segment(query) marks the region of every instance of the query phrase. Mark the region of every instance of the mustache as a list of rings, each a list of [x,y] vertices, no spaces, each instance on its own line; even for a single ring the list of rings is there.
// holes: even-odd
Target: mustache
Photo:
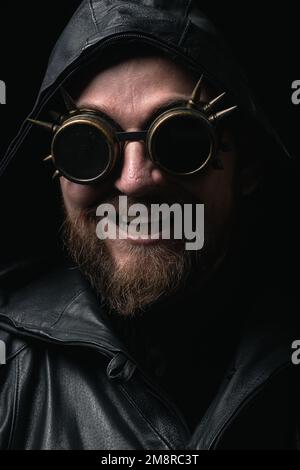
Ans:
[[[105,198],[81,210],[82,215],[84,215],[90,219],[96,218],[96,212],[98,207],[102,204],[110,204],[118,213],[119,204],[119,200],[120,196],[127,196],[127,207],[129,208],[136,204],[141,204],[151,211],[151,206],[154,204],[159,205],[166,204],[171,207],[174,204],[178,204],[183,207],[186,204],[193,204],[191,205],[201,204],[201,201],[190,195],[189,196],[183,195],[161,195],[157,194],[153,195],[149,195],[142,197],[138,197],[130,196],[120,193],[118,195],[114,195]]]

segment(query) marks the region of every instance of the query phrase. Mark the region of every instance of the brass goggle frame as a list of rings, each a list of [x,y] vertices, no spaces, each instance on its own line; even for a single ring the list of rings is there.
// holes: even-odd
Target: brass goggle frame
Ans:
[[[62,94],[68,113],[63,115],[56,115],[57,123],[51,123],[29,119],[30,122],[52,132],[53,136],[51,146],[51,154],[43,160],[46,161],[52,161],[56,169],[53,178],[60,176],[64,176],[71,181],[82,184],[91,184],[100,181],[110,174],[120,157],[122,151],[122,147],[125,142],[144,141],[148,150],[148,154],[153,163],[164,171],[177,176],[186,176],[195,174],[200,171],[210,162],[218,169],[223,169],[222,164],[217,155],[219,147],[219,141],[215,124],[220,120],[234,111],[238,106],[234,106],[212,114],[213,108],[219,103],[226,93],[223,93],[204,105],[200,104],[201,87],[203,80],[203,74],[196,86],[190,99],[186,105],[175,107],[163,112],[155,119],[147,130],[134,132],[128,132],[118,131],[109,118],[105,119],[102,113],[88,109],[77,109],[76,104],[67,92],[61,88]],[[207,156],[203,162],[198,167],[191,171],[183,172],[174,171],[164,166],[159,160],[153,149],[158,131],[165,123],[177,117],[190,117],[199,121],[206,130],[210,141],[210,148]],[[91,126],[99,131],[105,137],[108,148],[108,163],[101,173],[94,177],[85,179],[74,177],[64,171],[56,157],[56,153],[55,149],[56,143],[60,136],[67,128],[78,124],[83,125]]]

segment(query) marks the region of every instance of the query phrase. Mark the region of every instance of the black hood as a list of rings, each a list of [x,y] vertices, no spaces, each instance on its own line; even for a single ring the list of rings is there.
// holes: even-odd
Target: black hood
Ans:
[[[37,118],[60,86],[83,67],[88,61],[97,59],[101,65],[101,55],[105,49],[113,44],[138,41],[154,46],[166,53],[174,60],[183,62],[198,74],[204,73],[207,79],[219,89],[227,92],[232,104],[238,105],[239,109],[258,122],[281,148],[283,154],[290,155],[255,101],[245,77],[225,43],[224,39],[218,32],[208,18],[203,14],[195,0],[173,0],[172,2],[164,0],[83,0],[58,40],[51,55],[43,82],[34,107],[30,114],[30,118]],[[0,176],[10,161],[18,151],[26,136],[30,133],[31,125],[25,121],[18,134],[9,147],[0,165]]]

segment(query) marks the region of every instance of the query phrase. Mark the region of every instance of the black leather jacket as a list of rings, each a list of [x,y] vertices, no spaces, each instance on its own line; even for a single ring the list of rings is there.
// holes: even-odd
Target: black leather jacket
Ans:
[[[252,326],[248,326],[217,393],[192,436],[180,413],[157,385],[140,368],[114,333],[89,285],[76,268],[62,266],[47,273],[9,295],[3,296],[0,311],[0,337],[7,345],[7,363],[0,366],[0,449],[135,449],[160,450],[177,449],[280,449],[299,448],[299,368],[291,363],[291,343],[298,335],[294,326],[291,333],[276,320],[276,313],[289,308],[284,300],[261,300]],[[266,311],[271,312],[273,323],[266,320]],[[195,380],[206,380],[201,374],[196,371]],[[263,324],[256,320],[264,316]]]

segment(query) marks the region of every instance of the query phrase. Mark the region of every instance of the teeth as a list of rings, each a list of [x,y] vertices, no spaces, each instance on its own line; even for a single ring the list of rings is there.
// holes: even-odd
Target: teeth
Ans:
[[[161,214],[155,214],[151,217],[140,217],[137,215],[132,216],[119,214],[119,222],[124,224],[128,224],[132,222],[132,221],[136,221],[136,225],[137,223],[146,224],[156,223],[158,222],[167,221],[168,219],[167,217],[163,219]]]
[[[129,216],[126,214],[114,213],[108,212],[107,220],[109,224],[111,223],[115,225],[119,226],[120,230],[126,233],[130,236],[135,237],[158,237],[160,233],[161,235],[166,233],[169,237],[172,229],[174,222],[172,215],[162,218],[163,213],[157,213],[151,214],[150,212],[150,217],[144,217],[140,218],[139,215]],[[152,220],[151,215],[153,215]]]
[[[148,218],[147,217],[141,218],[137,215],[133,216],[125,215],[120,215],[119,213],[119,218],[120,222],[125,223],[129,223],[137,219],[138,218],[142,223],[146,223],[148,222]]]

